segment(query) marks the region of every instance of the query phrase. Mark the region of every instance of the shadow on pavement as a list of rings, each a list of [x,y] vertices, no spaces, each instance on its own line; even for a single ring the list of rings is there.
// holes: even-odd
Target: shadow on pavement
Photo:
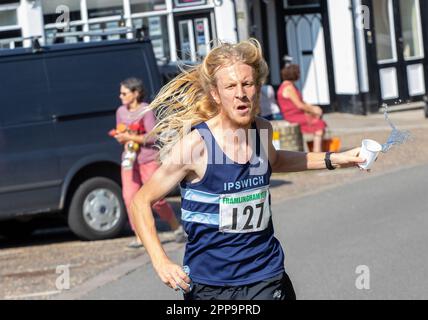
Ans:
[[[4,238],[0,237],[0,249],[6,249],[21,248],[63,243],[81,241],[78,237],[74,235],[67,226],[54,228],[42,229],[36,230],[30,235],[25,238],[19,239],[12,239]],[[123,232],[116,239],[133,236],[133,233],[128,225]],[[102,239],[97,241],[103,241]]]
[[[52,222],[53,221],[46,222],[46,226],[39,222],[40,227],[34,229],[36,230],[28,235],[15,239],[11,239],[0,236],[0,250],[4,249],[21,248],[71,242],[80,241],[62,221],[58,219],[58,221]],[[172,231],[167,223],[161,220],[159,216],[155,214],[155,220],[157,228],[159,232],[167,232]],[[166,200],[170,203],[173,208],[178,220],[180,221],[180,201],[168,200]],[[120,235],[116,239],[134,236],[134,234],[128,223]]]
[[[59,221],[56,224],[51,222],[47,225],[36,228],[34,232],[27,236],[16,239],[11,239],[0,236],[0,250],[4,249],[21,248],[54,244],[79,241],[79,240],[63,222]],[[175,197],[176,198],[167,198],[167,201],[172,207],[179,222],[181,222],[181,202],[179,198]],[[155,221],[158,232],[170,232],[171,230],[167,222],[161,220],[159,216],[154,212]],[[134,236],[134,234],[128,223],[117,239]],[[284,185],[292,184],[292,182],[272,179],[271,182],[271,187],[274,188]]]
[[[271,179],[270,183],[270,187],[272,188],[276,188],[284,185],[290,185],[293,183],[290,181],[281,180]]]
[[[40,229],[36,230],[30,235],[23,237],[20,239],[12,239],[0,237],[0,250],[3,249],[21,248],[61,243],[68,242],[76,241],[79,239],[66,227],[55,227],[57,228]]]

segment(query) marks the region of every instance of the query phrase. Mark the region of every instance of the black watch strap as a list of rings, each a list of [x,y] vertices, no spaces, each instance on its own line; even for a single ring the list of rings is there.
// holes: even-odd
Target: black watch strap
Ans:
[[[330,157],[332,153],[333,152],[327,152],[324,160],[327,168],[329,170],[335,170],[336,168],[332,165]]]

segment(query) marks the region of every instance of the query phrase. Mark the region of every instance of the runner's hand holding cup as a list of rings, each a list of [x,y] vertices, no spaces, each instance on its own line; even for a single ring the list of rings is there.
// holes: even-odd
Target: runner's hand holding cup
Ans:
[[[359,156],[367,161],[363,162],[365,163],[359,164],[360,168],[364,170],[370,170],[375,161],[376,161],[379,154],[382,150],[382,146],[377,142],[373,140],[368,139],[364,139],[362,143],[361,151]]]

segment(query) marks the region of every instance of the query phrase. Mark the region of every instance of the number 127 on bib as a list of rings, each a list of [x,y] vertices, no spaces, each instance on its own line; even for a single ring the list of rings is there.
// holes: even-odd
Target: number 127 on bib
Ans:
[[[220,204],[220,231],[228,233],[248,233],[261,231],[267,228],[271,215],[269,203],[269,199],[267,196],[260,199],[260,198],[255,201],[244,201],[241,203],[232,203],[225,201]]]

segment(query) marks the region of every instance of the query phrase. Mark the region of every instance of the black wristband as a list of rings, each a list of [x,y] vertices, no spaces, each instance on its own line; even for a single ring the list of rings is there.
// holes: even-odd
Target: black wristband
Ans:
[[[332,153],[333,152],[327,152],[324,160],[326,165],[326,168],[329,170],[335,170],[336,168],[332,165],[330,157]]]

